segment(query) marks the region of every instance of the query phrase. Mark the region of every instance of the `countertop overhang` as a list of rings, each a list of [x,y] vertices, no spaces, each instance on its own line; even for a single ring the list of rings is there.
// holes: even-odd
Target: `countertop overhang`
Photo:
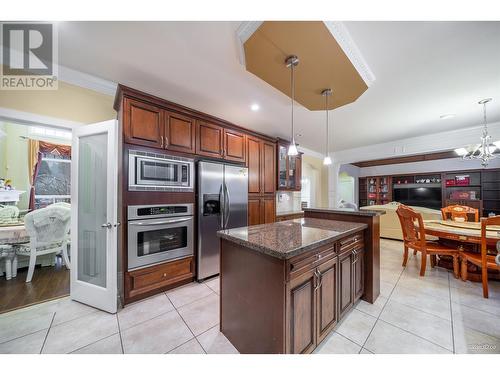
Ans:
[[[311,212],[328,213],[348,215],[365,216],[380,216],[385,214],[386,212],[382,210],[358,210],[350,208],[304,208],[304,212]]]
[[[365,229],[368,227],[366,224],[333,220],[307,218],[303,218],[267,224],[236,228],[219,231],[217,235],[221,238],[246,247],[261,253],[280,259],[288,259],[307,251],[314,249],[327,243],[336,240]]]

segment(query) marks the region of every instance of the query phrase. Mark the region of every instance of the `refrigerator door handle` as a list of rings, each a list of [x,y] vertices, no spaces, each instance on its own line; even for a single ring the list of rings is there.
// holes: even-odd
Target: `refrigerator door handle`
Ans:
[[[220,229],[224,229],[224,223],[225,199],[223,187],[223,184],[221,184],[219,191],[219,217],[220,217],[219,221]]]
[[[227,186],[224,181],[224,188],[225,192],[224,197],[224,217],[225,221],[224,222],[224,228],[226,228],[229,220],[230,212],[230,196],[228,188],[227,190]]]

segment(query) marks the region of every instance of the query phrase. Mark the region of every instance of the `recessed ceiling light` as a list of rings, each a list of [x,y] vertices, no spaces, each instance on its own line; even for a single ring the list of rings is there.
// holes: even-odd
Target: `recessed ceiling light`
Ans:
[[[455,117],[455,114],[444,114],[440,116],[440,119],[449,119]]]
[[[260,107],[258,104],[254,103],[255,104],[252,104],[250,108],[251,108],[252,111],[257,111],[261,108]]]
[[[298,137],[302,137],[302,134],[300,133],[296,133],[295,136]]]

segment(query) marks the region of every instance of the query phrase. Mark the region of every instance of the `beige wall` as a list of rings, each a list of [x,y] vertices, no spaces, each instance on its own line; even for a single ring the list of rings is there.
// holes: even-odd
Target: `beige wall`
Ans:
[[[328,168],[323,165],[323,160],[319,158],[303,154],[302,159],[302,173],[308,174],[308,170],[313,169],[318,172],[319,180],[317,184],[315,200],[316,200],[316,206],[323,207],[328,207]]]
[[[112,119],[116,118],[116,112],[112,109],[114,97],[91,90],[83,88],[60,81],[57,90],[37,91],[20,90],[18,91],[10,91],[0,90],[0,107],[47,116],[88,124]]]

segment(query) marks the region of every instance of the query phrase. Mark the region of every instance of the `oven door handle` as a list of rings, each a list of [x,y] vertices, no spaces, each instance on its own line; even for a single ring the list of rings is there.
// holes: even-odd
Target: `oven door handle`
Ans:
[[[168,220],[157,222],[150,223],[146,222],[129,222],[130,225],[142,226],[161,225],[177,223],[192,220],[192,217],[188,217],[190,218],[184,218]]]

